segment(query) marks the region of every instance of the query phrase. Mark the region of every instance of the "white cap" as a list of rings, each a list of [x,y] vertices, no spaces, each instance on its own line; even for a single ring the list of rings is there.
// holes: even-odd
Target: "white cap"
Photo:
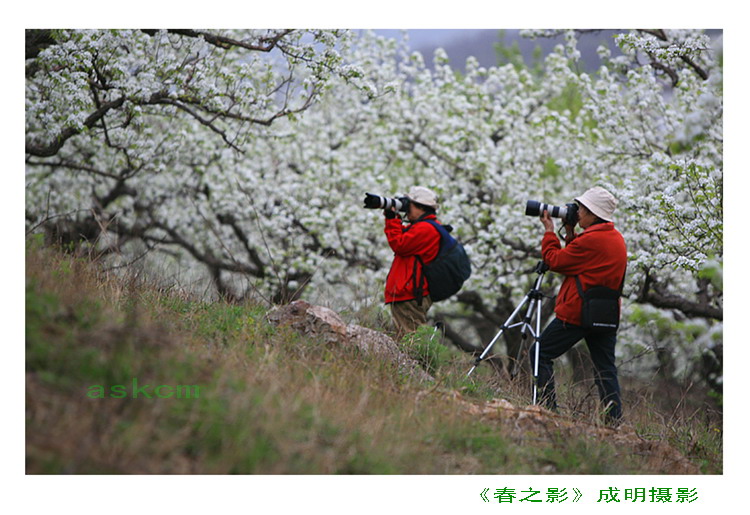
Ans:
[[[420,186],[414,186],[405,197],[416,203],[436,209],[438,206],[436,194],[428,188]]]
[[[582,195],[574,200],[582,204],[595,215],[604,220],[609,222],[613,222],[613,214],[616,208],[618,201],[614,196],[602,187],[597,186],[588,190]]]

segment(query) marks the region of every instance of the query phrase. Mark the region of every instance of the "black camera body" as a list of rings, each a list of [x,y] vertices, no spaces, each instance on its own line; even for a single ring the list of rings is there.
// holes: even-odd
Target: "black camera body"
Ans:
[[[390,198],[370,193],[366,193],[364,201],[364,207],[368,209],[381,209],[388,210],[394,207],[396,211],[407,212],[410,200],[406,197]]]
[[[525,214],[528,216],[541,216],[544,211],[547,211],[551,217],[561,218],[565,225],[575,226],[577,223],[579,218],[578,211],[578,205],[575,203],[568,203],[563,207],[551,205],[532,200],[528,200],[526,206]]]

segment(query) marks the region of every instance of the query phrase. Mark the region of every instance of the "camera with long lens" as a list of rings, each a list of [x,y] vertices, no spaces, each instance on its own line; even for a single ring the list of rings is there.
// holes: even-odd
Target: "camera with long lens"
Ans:
[[[408,211],[409,200],[407,197],[389,198],[367,192],[364,201],[364,207],[370,209],[381,209],[388,210],[393,208],[397,211],[406,212]]]
[[[578,205],[575,203],[569,203],[564,206],[554,206],[534,200],[528,200],[526,206],[525,214],[528,216],[541,216],[544,211],[547,211],[551,217],[560,218],[565,225],[575,226],[578,221]]]

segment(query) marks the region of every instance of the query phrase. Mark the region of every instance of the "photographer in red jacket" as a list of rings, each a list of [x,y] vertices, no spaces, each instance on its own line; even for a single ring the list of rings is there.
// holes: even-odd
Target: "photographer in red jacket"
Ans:
[[[543,332],[540,339],[537,385],[541,390],[541,399],[550,409],[557,409],[552,361],[566,352],[584,338],[595,367],[595,380],[601,400],[604,406],[607,423],[618,424],[622,414],[620,392],[615,361],[616,329],[596,330],[581,327],[582,300],[574,278],[579,277],[583,291],[593,286],[603,286],[620,291],[623,282],[627,264],[627,252],[623,237],[615,228],[612,217],[618,201],[604,188],[596,187],[587,191],[575,200],[578,205],[578,224],[584,231],[576,236],[572,226],[566,225],[566,246],[562,248],[548,212],[544,211],[541,218],[545,231],[542,241],[542,258],[552,271],[566,275],[557,296],[555,310],[556,317]],[[532,352],[532,368],[534,359]]]
[[[437,195],[426,187],[416,186],[406,196],[409,200],[406,216],[410,224],[405,227],[394,209],[385,209],[385,233],[389,244],[394,253],[394,258],[386,281],[385,292],[385,303],[390,304],[393,321],[396,327],[398,339],[408,332],[416,330],[419,326],[427,323],[426,315],[432,304],[426,280],[423,275],[417,256],[426,264],[435,259],[439,251],[441,238],[437,229],[428,223],[416,223],[426,219],[436,220]]]

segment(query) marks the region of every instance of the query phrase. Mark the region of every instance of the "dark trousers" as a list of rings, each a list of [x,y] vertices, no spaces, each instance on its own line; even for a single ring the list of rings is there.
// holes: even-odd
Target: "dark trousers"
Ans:
[[[557,409],[554,380],[553,365],[553,360],[565,353],[583,338],[589,350],[595,369],[595,382],[609,422],[618,422],[622,415],[620,392],[615,361],[616,330],[604,332],[595,332],[575,325],[569,324],[556,318],[545,329],[540,338],[539,363],[537,381],[540,401],[550,409]],[[535,350],[533,346],[530,353],[532,370],[534,366],[535,356]]]

